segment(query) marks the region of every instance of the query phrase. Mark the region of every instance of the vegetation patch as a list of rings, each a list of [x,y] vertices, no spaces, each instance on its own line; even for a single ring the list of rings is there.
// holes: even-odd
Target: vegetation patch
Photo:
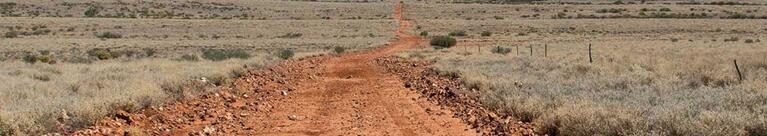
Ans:
[[[449,48],[455,46],[457,43],[456,39],[450,36],[436,36],[432,38],[430,42],[430,45],[438,48]]]
[[[203,51],[202,55],[204,59],[215,61],[220,61],[229,59],[233,58],[246,59],[252,57],[249,53],[244,50],[240,49],[207,49]]]
[[[113,39],[122,38],[122,35],[118,33],[110,32],[104,32],[96,34],[96,37],[104,39]]]
[[[453,31],[448,33],[449,36],[454,36],[458,37],[467,36],[466,31],[462,30],[456,30],[458,31]]]
[[[292,58],[295,54],[293,50],[289,49],[283,49],[279,51],[278,51],[276,55],[278,57],[282,59],[288,59]]]

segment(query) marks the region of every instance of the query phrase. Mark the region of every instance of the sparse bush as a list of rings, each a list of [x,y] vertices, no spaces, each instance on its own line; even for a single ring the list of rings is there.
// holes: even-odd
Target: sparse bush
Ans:
[[[739,38],[737,37],[733,37],[725,39],[722,41],[726,42],[730,42],[739,41]]]
[[[677,38],[671,38],[671,42],[678,42],[680,40]]]
[[[419,35],[422,36],[427,36],[430,34],[426,31],[422,31],[422,33],[421,31]]]
[[[457,42],[456,39],[449,36],[435,36],[437,37],[433,37],[430,42],[430,45],[440,48],[449,48],[455,46]]]
[[[117,33],[109,32],[102,32],[104,33],[100,33],[96,35],[98,38],[107,39],[111,39],[122,38],[122,35]]]
[[[276,56],[282,59],[289,59],[293,57],[294,55],[294,51],[289,49],[283,49],[279,51],[278,51],[276,55],[278,55]]]
[[[199,59],[197,55],[191,54],[185,54],[181,56],[180,59],[180,60],[185,61],[199,61]]]
[[[664,8],[666,7],[662,8],[658,11],[667,12],[673,11],[669,8]]]
[[[499,20],[503,20],[504,18],[500,16],[494,16],[494,19]]]
[[[462,30],[459,30],[451,32],[447,35],[452,36],[454,36],[458,37],[467,36],[466,33],[467,32]]]
[[[50,76],[42,74],[35,74],[34,76],[33,74],[33,79],[36,79],[37,80],[46,82],[51,80]]]
[[[145,48],[141,49],[143,50],[147,58],[148,57],[152,57],[156,54],[156,50],[151,48]]]
[[[208,49],[203,51],[203,58],[209,60],[216,61],[220,61],[229,59],[233,58],[246,59],[251,57],[250,54],[240,49],[233,50],[215,49]]]
[[[22,56],[22,61],[26,62],[25,63],[33,64],[37,62],[38,62],[38,61],[36,56],[31,54],[29,54],[25,55],[23,58]]]
[[[745,42],[746,43],[754,43],[754,40],[750,39],[746,39]]]
[[[336,46],[334,47],[334,51],[336,54],[340,54],[345,52],[346,48],[340,46]]]
[[[492,32],[487,31],[483,31],[482,33],[481,31],[481,36],[486,37],[487,37],[492,35]]]
[[[91,49],[93,50],[89,50],[88,53],[89,55],[94,57],[100,60],[104,60],[111,59],[117,56],[113,56],[113,53],[106,49]]]
[[[84,16],[87,17],[96,17],[98,15],[99,11],[99,9],[97,7],[93,6],[89,7],[84,13]]]
[[[4,36],[6,38],[17,38],[18,36],[18,32],[14,31],[8,31],[10,32],[6,32]]]

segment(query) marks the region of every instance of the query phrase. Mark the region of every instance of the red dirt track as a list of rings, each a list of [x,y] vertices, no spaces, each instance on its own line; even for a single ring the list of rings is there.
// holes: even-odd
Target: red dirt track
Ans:
[[[396,33],[400,39],[378,49],[335,55],[323,55],[287,61],[264,70],[252,71],[237,79],[231,87],[226,87],[214,94],[204,95],[199,98],[185,100],[158,108],[152,108],[136,113],[121,113],[112,119],[101,121],[91,128],[75,132],[74,135],[479,135],[478,131],[463,123],[461,119],[453,117],[453,113],[429,101],[416,91],[404,87],[404,83],[399,76],[387,72],[387,68],[376,63],[377,58],[385,57],[410,48],[416,48],[423,40],[419,37],[404,33],[411,27],[411,22],[402,18],[402,9],[400,4],[395,7],[395,19],[401,23]]]

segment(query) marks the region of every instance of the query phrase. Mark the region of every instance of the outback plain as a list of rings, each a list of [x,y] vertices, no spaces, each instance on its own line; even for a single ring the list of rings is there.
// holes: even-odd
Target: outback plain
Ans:
[[[0,135],[576,135],[724,135],[757,136],[767,135],[767,44],[761,40],[767,39],[767,0],[687,0],[683,1],[663,0],[379,0],[186,0],[160,1],[134,0],[1,0],[0,5],[0,128]]]

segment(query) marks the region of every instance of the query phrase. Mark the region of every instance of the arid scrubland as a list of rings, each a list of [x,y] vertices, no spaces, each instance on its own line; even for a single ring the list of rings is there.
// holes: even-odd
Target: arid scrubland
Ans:
[[[0,1],[0,82],[0,135],[7,134],[34,135],[55,132],[65,132],[85,127],[106,116],[113,115],[118,111],[133,111],[213,91],[244,71],[255,69],[294,57],[365,49],[384,44],[395,37],[392,32],[397,26],[396,21],[391,20],[392,3],[333,3],[266,1],[83,1],[79,0],[51,1],[34,1]]]
[[[757,19],[549,19],[491,19],[493,13],[484,14],[489,19],[469,20],[460,17],[442,18],[436,19],[422,12],[411,12],[419,27],[411,33],[427,32],[429,36],[451,35],[458,40],[457,46],[447,49],[425,49],[406,52],[401,56],[436,60],[434,69],[445,74],[461,77],[469,88],[481,90],[483,104],[522,121],[535,123],[538,133],[566,135],[767,135],[767,62],[767,44],[761,40],[767,39],[766,21]],[[451,13],[444,16],[452,16],[453,11],[474,11],[466,7],[477,9],[492,9],[499,6],[523,6],[519,5],[448,5],[433,6],[431,13]],[[741,81],[734,65],[736,59],[744,79]],[[593,63],[589,63],[589,44],[591,44]],[[417,7],[410,10],[430,9]],[[632,5],[639,9],[644,5]]]

